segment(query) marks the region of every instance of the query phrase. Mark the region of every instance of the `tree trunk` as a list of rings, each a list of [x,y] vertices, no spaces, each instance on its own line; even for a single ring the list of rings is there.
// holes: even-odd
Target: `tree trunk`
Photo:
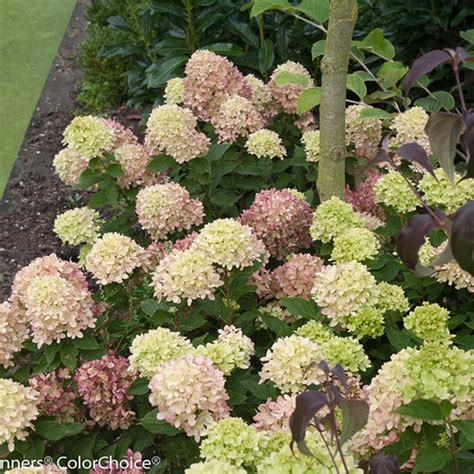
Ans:
[[[320,145],[319,174],[317,182],[317,186],[321,202],[333,196],[343,198],[345,182],[345,106],[347,73],[354,27],[357,16],[357,0],[330,0],[329,23],[324,56],[321,63],[322,79],[322,88],[320,110]]]

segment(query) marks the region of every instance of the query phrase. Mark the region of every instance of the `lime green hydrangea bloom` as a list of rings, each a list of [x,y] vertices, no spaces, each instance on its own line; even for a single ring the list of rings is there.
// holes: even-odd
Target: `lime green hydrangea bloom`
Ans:
[[[331,256],[331,260],[338,263],[343,263],[351,261],[364,261],[373,258],[377,253],[380,248],[380,243],[376,235],[370,230],[363,228],[352,228],[334,238],[334,247]]]
[[[450,315],[448,310],[435,303],[431,304],[427,302],[423,302],[422,306],[417,307],[404,318],[404,326],[411,331],[418,337],[426,341],[449,342],[452,337],[449,331],[447,324]]]
[[[410,306],[407,297],[406,297],[402,288],[396,285],[385,282],[378,283],[379,295],[379,299],[375,307],[383,313],[390,311],[404,313],[408,311]]]
[[[283,159],[286,155],[286,149],[282,144],[282,140],[276,132],[266,129],[262,129],[250,134],[245,145],[246,148],[249,153],[259,158],[264,158],[269,159],[276,158]]]
[[[320,346],[323,353],[324,358],[330,365],[339,364],[347,371],[353,374],[367,370],[371,365],[370,359],[365,352],[363,347],[357,339],[352,337],[343,337],[335,336],[325,341],[321,342]]]
[[[383,312],[373,306],[365,306],[348,316],[347,327],[358,339],[366,337],[373,338],[380,337],[384,332],[384,319]]]
[[[405,214],[415,210],[419,203],[417,198],[402,175],[396,171],[390,171],[379,179],[375,185],[375,197],[377,202],[392,208],[399,213]]]
[[[185,474],[246,474],[247,472],[244,468],[238,467],[227,462],[222,460],[214,459],[213,460],[204,462],[195,463],[185,470]]]
[[[330,328],[326,326],[322,323],[316,320],[310,320],[301,327],[297,329],[296,334],[309,339],[318,344],[320,344],[328,340],[334,336],[334,332]]]
[[[351,204],[345,202],[334,196],[332,198],[319,205],[316,210],[313,223],[310,229],[311,237],[315,240],[320,240],[323,242],[329,242],[346,231],[355,227],[359,228],[363,227],[363,221],[353,210]]]
[[[306,161],[311,163],[319,161],[320,147],[320,130],[311,130],[305,132],[302,137],[302,141],[306,155]]]
[[[439,168],[434,171],[436,178],[427,172],[418,184],[418,188],[424,195],[425,201],[430,205],[442,208],[449,214],[453,213],[468,200],[474,199],[474,179],[469,178],[461,181],[461,176],[456,173],[454,178],[455,184],[451,184],[446,174],[443,169]]]
[[[98,212],[87,207],[82,207],[69,210],[57,216],[54,223],[54,232],[64,243],[72,245],[91,244],[95,241],[98,236],[102,221]]]
[[[205,433],[205,438],[202,442],[200,448],[200,453],[201,457],[208,461],[215,459],[227,462],[235,466],[240,466],[255,467],[261,456],[260,448],[262,433],[258,432],[255,427],[247,424],[242,418],[232,417],[218,421],[209,426]]]

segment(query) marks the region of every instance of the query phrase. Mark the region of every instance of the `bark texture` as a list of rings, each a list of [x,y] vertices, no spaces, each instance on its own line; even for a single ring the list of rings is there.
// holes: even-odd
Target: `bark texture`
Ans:
[[[320,110],[320,146],[319,173],[317,183],[317,187],[321,202],[333,196],[343,198],[345,182],[345,108],[347,73],[354,27],[357,16],[357,0],[330,0],[329,24],[324,56],[321,63],[322,79],[322,88]]]

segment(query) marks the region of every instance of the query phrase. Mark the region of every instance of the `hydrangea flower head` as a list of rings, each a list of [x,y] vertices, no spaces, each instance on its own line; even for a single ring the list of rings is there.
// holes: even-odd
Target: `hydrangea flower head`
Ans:
[[[193,300],[208,298],[213,299],[214,295],[215,289],[222,285],[223,281],[211,262],[201,253],[191,248],[183,251],[176,250],[171,253],[160,261],[153,274],[153,287],[158,300],[164,298],[170,302],[179,303],[184,300],[191,304]]]
[[[254,426],[248,424],[240,418],[232,417],[218,421],[207,428],[205,435],[200,447],[200,456],[209,461],[213,459],[224,460],[235,466],[244,466],[251,467],[255,466],[260,457],[260,451],[259,447],[261,435]]]
[[[82,156],[74,150],[68,147],[58,152],[53,159],[53,166],[56,173],[62,182],[69,186],[73,186],[77,184],[81,175],[88,167],[89,159]]]
[[[136,336],[133,340],[129,350],[131,354],[129,358],[131,370],[136,371],[143,377],[151,378],[156,372],[160,364],[174,358],[191,352],[193,349],[191,342],[186,338],[175,332],[170,331],[169,329],[161,327]]]
[[[306,156],[306,161],[312,163],[319,162],[320,146],[320,130],[310,130],[303,133],[301,141],[303,143]]]
[[[318,345],[309,339],[298,335],[287,336],[276,341],[261,360],[263,364],[262,369],[259,374],[261,383],[266,380],[270,380],[284,393],[296,393],[302,390],[309,385],[316,382],[322,374],[321,370],[315,367],[310,367],[313,362],[318,363],[324,358]]]
[[[377,155],[379,144],[382,139],[382,121],[378,118],[364,118],[360,116],[361,112],[369,108],[364,105],[352,105],[347,107],[345,115],[346,127],[346,146],[353,147],[355,154],[358,158],[363,158],[371,161]]]
[[[117,180],[120,187],[127,189],[132,186],[136,186],[142,184],[148,180],[147,171],[147,167],[150,157],[146,147],[138,143],[127,143],[116,149],[114,155],[121,167],[124,175]]]
[[[188,230],[194,225],[200,225],[203,221],[204,210],[202,203],[198,200],[190,198],[188,191],[177,183],[169,182],[171,183],[159,184],[145,187],[140,190],[136,199],[136,210],[140,224],[150,235],[155,240],[163,239],[167,234],[182,230]]]
[[[376,235],[371,231],[365,228],[350,228],[334,238],[334,247],[331,256],[331,260],[338,263],[346,263],[352,261],[363,261],[372,259],[377,253],[380,247],[380,243]]]
[[[242,212],[240,219],[242,223],[251,226],[256,237],[262,241],[272,256],[281,259],[303,248],[308,248],[311,244],[311,239],[309,231],[313,216],[313,212],[308,202],[300,199],[286,189],[280,190],[273,188],[258,192],[250,208]]]
[[[210,141],[205,134],[197,130],[197,120],[190,110],[186,109],[174,104],[166,104],[153,109],[148,119],[145,142],[152,152],[159,153],[164,153],[172,157],[179,163],[183,163],[208,153]]]
[[[207,50],[199,50],[194,52],[185,67],[184,90],[184,102],[186,106],[191,109],[196,116],[205,121],[209,121],[213,116],[217,114],[221,104],[225,98],[231,95],[237,94],[244,97],[248,97],[251,93],[249,87],[243,76],[234,64],[224,57]]]
[[[344,324],[357,338],[361,339],[366,337],[373,338],[380,337],[384,332],[384,317],[383,312],[375,306],[367,305],[360,308],[356,311],[350,314]]]
[[[183,78],[174,78],[167,81],[164,93],[165,103],[168,104],[174,104],[179,105],[183,104],[184,100],[184,93],[185,87]]]
[[[122,429],[126,430],[132,425],[136,415],[130,408],[129,403],[134,397],[128,393],[129,389],[136,377],[129,369],[129,363],[127,359],[121,356],[117,356],[111,351],[100,359],[84,362],[76,371],[74,377],[78,391],[84,404],[88,408],[91,419],[100,426],[108,426],[111,430]]]
[[[26,322],[25,312],[20,307],[17,300],[7,301],[0,304],[0,363],[5,369],[15,364],[13,360],[15,353],[21,351],[23,345],[29,334],[29,329]]]
[[[391,140],[390,145],[397,147],[410,143],[415,142],[424,148],[428,155],[432,154],[428,135],[426,134],[425,130],[429,117],[426,111],[422,107],[416,106],[398,114],[394,119],[390,127],[394,131],[396,132],[396,136]]]
[[[423,340],[428,341],[449,342],[452,337],[450,334],[447,324],[450,315],[448,310],[435,303],[431,304],[427,302],[423,302],[423,304],[417,307],[408,314],[404,319],[404,326],[413,332],[413,334]]]
[[[151,391],[150,403],[158,408],[158,420],[165,420],[177,428],[183,429],[188,436],[193,436],[198,442],[202,434],[208,426],[219,420],[229,416],[229,408],[227,404],[228,396],[225,389],[225,381],[223,372],[216,368],[210,359],[202,356],[191,354],[169,360],[161,364],[151,381],[149,386]]]
[[[261,242],[255,238],[252,232],[252,228],[247,225],[243,225],[234,219],[227,218],[225,219],[218,219],[206,225],[199,233],[194,240],[191,246],[193,250],[202,254],[211,262],[229,270],[236,268],[244,268],[250,266],[265,255],[265,248]]]
[[[408,184],[400,173],[392,170],[380,178],[375,185],[375,195],[376,201],[394,209],[401,214],[405,214],[415,210],[419,204],[417,196],[413,192]]]
[[[356,338],[350,337],[344,337],[334,336],[321,342],[320,345],[324,358],[328,363],[330,365],[339,364],[348,372],[354,374],[367,370],[371,365],[370,359],[365,352],[363,346]]]
[[[186,469],[185,474],[245,474],[248,472],[241,467],[236,466],[226,461],[217,459],[213,459],[211,460],[192,464],[189,468]]]
[[[98,212],[87,207],[82,207],[69,210],[57,216],[54,223],[54,231],[59,238],[66,244],[74,245],[89,244],[95,241],[99,233],[102,221]]]
[[[260,313],[267,314],[287,324],[291,324],[295,322],[300,318],[291,314],[279,301],[273,301],[258,310]],[[260,328],[268,328],[265,322],[260,315],[255,321],[256,326]]]
[[[95,242],[86,257],[86,269],[93,274],[96,279],[100,284],[105,285],[111,283],[120,283],[129,277],[134,270],[142,265],[144,260],[145,252],[136,242],[129,237],[115,232],[111,232],[103,235]]]
[[[250,365],[250,358],[254,353],[254,345],[251,339],[244,335],[241,329],[228,325],[218,331],[219,335],[216,341],[203,345],[197,347],[195,352],[209,358],[219,369],[223,371],[225,375],[229,375],[234,368],[248,369]]]
[[[385,216],[383,209],[378,205],[376,201],[374,187],[382,175],[382,174],[376,171],[371,171],[366,177],[357,190],[352,190],[348,187],[346,187],[344,200],[352,205],[354,211],[378,218],[383,220]]]
[[[309,339],[319,345],[324,342],[336,336],[335,335],[331,328],[316,320],[310,320],[296,330],[296,334]]]
[[[280,432],[278,431],[288,432],[289,428],[289,418],[295,409],[296,401],[296,396],[285,395],[281,396],[278,396],[275,401],[269,399],[264,403],[260,404],[257,409],[257,413],[253,418],[255,428],[262,431],[271,432]]]
[[[139,452],[135,452],[130,449],[128,449],[126,454],[121,461],[126,461],[126,463],[117,464],[115,460],[110,463],[107,463],[105,467],[98,466],[93,469],[89,471],[89,474],[143,474],[144,470],[142,466],[142,454]],[[126,464],[125,468],[121,470],[121,465]]]
[[[313,222],[310,229],[312,240],[320,240],[325,243],[330,241],[344,232],[351,229],[364,227],[361,219],[353,210],[351,205],[334,196],[319,205],[316,209]]]
[[[408,312],[410,306],[407,297],[406,297],[402,288],[396,285],[390,284],[386,282],[381,282],[378,284],[379,296],[379,300],[376,306],[380,311],[384,313],[388,311],[392,311],[402,313]]]
[[[286,150],[282,143],[281,139],[276,132],[266,129],[262,129],[250,134],[245,145],[246,148],[249,153],[258,157],[259,158],[265,158],[269,159],[276,158],[283,159],[286,155]]]
[[[263,118],[267,124],[273,116],[277,114],[277,108],[274,103],[270,87],[261,80],[251,74],[245,75],[245,80],[250,90],[250,99],[255,108]]]
[[[216,114],[212,117],[211,121],[218,136],[218,143],[232,143],[236,141],[238,137],[247,137],[248,135],[261,129],[265,126],[265,122],[263,118],[254,106],[252,102],[248,99],[239,95],[233,95],[223,100]]]
[[[28,434],[27,430],[33,426],[32,422],[38,417],[38,411],[36,407],[38,394],[30,387],[26,387],[9,379],[2,379],[0,381],[0,444],[6,443],[10,451],[14,451],[14,444],[15,440],[25,440]]]

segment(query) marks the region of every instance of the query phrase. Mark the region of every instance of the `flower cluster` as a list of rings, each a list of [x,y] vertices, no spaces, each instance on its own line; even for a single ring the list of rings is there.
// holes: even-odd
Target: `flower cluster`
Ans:
[[[260,381],[270,380],[284,393],[297,393],[309,385],[318,381],[322,373],[317,367],[310,367],[313,362],[319,363],[324,358],[318,345],[312,341],[304,337],[297,335],[287,336],[276,341],[261,360],[263,364],[260,374]]]
[[[402,145],[415,142],[424,148],[428,155],[431,154],[431,150],[429,138],[425,131],[425,130],[429,117],[426,111],[422,107],[416,106],[404,112],[397,115],[394,119],[390,127],[394,131],[396,132],[396,136],[391,140],[390,146],[399,147]]]
[[[233,219],[228,218],[226,219],[218,219],[206,225],[198,234],[191,245],[191,249],[205,256],[208,261],[229,270],[236,268],[244,268],[250,266],[256,261],[264,257],[265,252],[265,248],[262,243],[253,236],[252,228],[247,225],[243,225]]]
[[[145,251],[133,240],[129,237],[115,232],[105,234],[96,241],[89,252],[86,257],[86,269],[93,274],[96,279],[100,284],[105,285],[111,283],[120,283],[129,277],[134,270],[143,264],[145,257]]]
[[[98,212],[87,207],[82,207],[69,210],[57,216],[54,223],[54,231],[59,238],[65,243],[72,245],[88,244],[93,243],[98,236],[102,221]]]
[[[231,464],[226,461],[217,459],[212,459],[212,460],[203,462],[195,463],[185,470],[185,474],[220,474],[224,473],[229,474],[245,474],[248,472],[246,470],[240,467]]]
[[[315,212],[314,217],[310,230],[311,236],[314,240],[320,240],[323,242],[329,242],[342,233],[350,229],[363,227],[363,221],[354,211],[351,205],[343,201],[336,197],[331,197],[331,199],[325,201],[318,206]]]
[[[260,445],[260,440],[262,436],[254,426],[248,425],[242,418],[231,417],[224,420],[220,420],[213,424],[206,430],[205,435],[200,447],[200,456],[207,460],[217,459],[226,461],[233,465],[239,466],[254,467],[261,456]]]
[[[122,462],[117,465],[117,461],[113,461],[104,467],[100,467],[98,466],[93,469],[89,471],[89,474],[143,474],[144,471],[142,467],[142,454],[139,452],[134,452],[130,449],[128,449],[126,455],[123,457]],[[127,465],[124,469],[120,469],[123,464]]]
[[[324,358],[329,365],[339,364],[347,371],[350,373],[355,374],[359,372],[363,372],[371,366],[371,363],[361,344],[356,338],[350,337],[344,337],[334,336],[322,342],[321,341],[320,345]]]
[[[10,451],[14,451],[14,443],[16,439],[20,440],[24,440],[28,434],[26,430],[32,427],[32,423],[38,415],[38,411],[36,407],[38,394],[31,388],[22,385],[9,379],[0,379],[0,444],[6,443]]]
[[[376,235],[370,230],[363,228],[353,228],[348,230],[347,230],[334,238],[334,246],[331,256],[331,260],[338,263],[346,263],[352,261],[363,261],[371,259],[376,255],[380,247],[380,243]]]
[[[150,400],[151,405],[158,407],[158,420],[165,420],[177,428],[184,429],[188,436],[193,436],[197,442],[206,428],[215,421],[229,417],[229,408],[227,404],[228,396],[224,388],[225,381],[223,372],[216,368],[210,359],[199,355],[189,354],[181,357],[172,359],[161,364],[152,379],[149,386],[151,391]]]
[[[164,298],[171,302],[179,303],[184,299],[189,305],[194,300],[208,298],[213,299],[215,289],[223,284],[221,277],[207,257],[203,256],[201,253],[191,248],[185,251],[175,250],[160,261],[153,274],[153,287],[158,300]]]
[[[168,81],[165,88],[164,95],[165,100],[166,104],[174,104],[179,105],[183,104],[184,100],[184,93],[185,89],[184,80],[181,78],[173,78]]]
[[[91,419],[100,426],[107,426],[112,430],[129,428],[135,419],[135,413],[130,409],[129,403],[134,397],[127,392],[136,377],[129,369],[129,363],[127,359],[121,356],[115,356],[113,352],[109,352],[100,359],[84,362],[76,371],[74,377],[79,394],[84,404],[88,408]]]
[[[263,118],[265,123],[269,122],[270,120],[277,112],[275,105],[273,101],[272,92],[269,86],[262,81],[251,74],[245,75],[245,80],[250,90],[250,99],[255,108]]]
[[[449,342],[452,337],[450,334],[447,324],[449,317],[449,311],[436,303],[432,304],[425,302],[422,305],[417,307],[404,318],[404,326],[408,329],[412,331],[414,335],[426,341]]]
[[[204,356],[210,359],[225,375],[229,375],[234,368],[248,369],[250,365],[250,358],[254,353],[254,345],[251,339],[244,335],[241,330],[233,326],[226,326],[218,331],[218,337],[216,341],[209,343],[205,345],[201,345],[196,348],[196,353]]]
[[[316,343],[320,345],[322,343],[330,339],[335,336],[335,335],[331,328],[328,327],[319,321],[315,320],[310,320],[302,326],[296,330],[296,334],[309,339]]]
[[[383,335],[384,329],[384,314],[377,306],[365,305],[350,314],[346,319],[345,326],[360,339],[367,337],[371,338],[375,338]]]
[[[136,211],[140,225],[146,230],[154,240],[159,240],[164,238],[167,234],[182,230],[188,230],[194,225],[200,225],[203,221],[204,210],[201,202],[195,199],[191,199],[187,190],[178,184],[170,182],[165,184],[158,184],[142,188],[139,192],[136,199]]]
[[[191,160],[199,156],[206,155],[208,151],[210,140],[202,133],[197,130],[197,120],[190,110],[186,109],[174,104],[166,104],[153,109],[148,119],[146,132],[145,143],[153,152],[164,153],[172,157],[179,163],[183,163]]]
[[[364,105],[351,105],[346,110],[345,118],[346,124],[346,145],[354,148],[355,155],[359,158],[363,158],[371,161],[378,153],[378,147],[382,137],[382,121],[378,118],[369,118],[361,117],[361,112],[369,108]]]
[[[22,349],[22,345],[29,335],[29,331],[24,311],[22,311],[17,301],[5,301],[0,306],[0,365],[7,368],[13,365],[13,356]]]
[[[304,146],[306,157],[306,161],[312,163],[319,161],[320,147],[320,130],[310,130],[305,132],[302,136],[302,142]]]
[[[246,148],[249,153],[258,157],[259,158],[278,158],[283,159],[286,155],[286,150],[282,143],[281,139],[276,132],[266,129],[262,129],[250,134],[245,145]]]
[[[151,180],[155,182],[158,178],[153,176],[147,171],[147,167],[150,157],[146,147],[137,143],[126,143],[115,150],[115,156],[123,171],[124,175],[119,178],[118,182],[119,186],[126,189],[132,186],[136,186],[142,184]]]
[[[160,364],[167,361],[191,352],[193,348],[191,342],[186,338],[175,332],[170,331],[169,329],[160,327],[139,335],[134,338],[130,347],[130,369],[137,372],[143,377],[151,378],[156,372]]]
[[[419,204],[417,196],[413,192],[409,185],[400,173],[392,170],[380,178],[375,185],[375,197],[377,202],[393,208],[396,211],[401,214],[405,214],[415,210]]]
[[[34,376],[29,379],[29,384],[38,394],[38,400],[37,407],[40,413],[52,417],[56,417],[65,421],[69,421],[78,414],[78,409],[76,405],[77,394],[70,383],[72,378],[68,369],[63,368],[59,368],[54,371],[41,373]]]
[[[402,288],[396,285],[383,282],[378,283],[379,299],[376,305],[377,309],[383,312],[391,311],[395,312],[404,313],[409,310],[409,302]]]
[[[283,307],[279,301],[272,301],[265,306],[259,309],[259,312],[263,314],[267,314],[287,324],[291,324],[297,321],[300,318],[291,314],[287,309]],[[262,317],[260,316],[254,321],[257,327],[265,328],[267,327]]]
[[[53,165],[56,173],[62,182],[70,186],[77,184],[81,175],[88,167],[89,159],[82,156],[74,150],[70,148],[65,148],[56,154],[53,160]]]
[[[345,194],[345,201],[351,204],[354,210],[354,211],[376,217],[382,219],[384,218],[384,210],[376,203],[374,187],[382,175],[376,171],[371,171],[367,176],[363,182],[362,182],[357,190],[352,190],[348,187],[346,187]]]
[[[218,111],[223,100],[232,95],[237,94],[247,98],[250,93],[250,89],[245,79],[238,69],[227,59],[210,51],[204,50],[197,50],[191,57],[187,63],[185,68],[184,89],[184,104],[193,111],[196,116],[205,121],[209,121]]]
[[[309,232],[313,216],[313,212],[308,202],[297,197],[287,189],[279,190],[272,188],[258,193],[253,203],[249,209],[243,211],[241,215],[241,222],[250,226],[258,239],[262,240],[270,254],[279,260],[303,248],[307,248],[312,244]]]
[[[276,432],[280,431],[287,432],[289,427],[288,425],[289,419],[295,408],[296,400],[296,396],[285,395],[277,397],[276,401],[268,400],[258,406],[256,415],[253,417],[255,429],[270,432]]]
[[[451,184],[446,174],[443,169],[439,168],[434,171],[435,177],[427,172],[418,183],[419,190],[423,192],[425,201],[430,205],[440,207],[449,214],[453,213],[467,201],[474,199],[474,179],[470,178],[462,180],[460,175],[456,174],[454,178],[456,184]]]
[[[250,134],[264,128],[265,122],[250,100],[239,95],[234,95],[228,97],[223,101],[216,114],[212,117],[211,121],[214,127],[220,143],[232,143],[236,141],[238,137],[246,137]]]

